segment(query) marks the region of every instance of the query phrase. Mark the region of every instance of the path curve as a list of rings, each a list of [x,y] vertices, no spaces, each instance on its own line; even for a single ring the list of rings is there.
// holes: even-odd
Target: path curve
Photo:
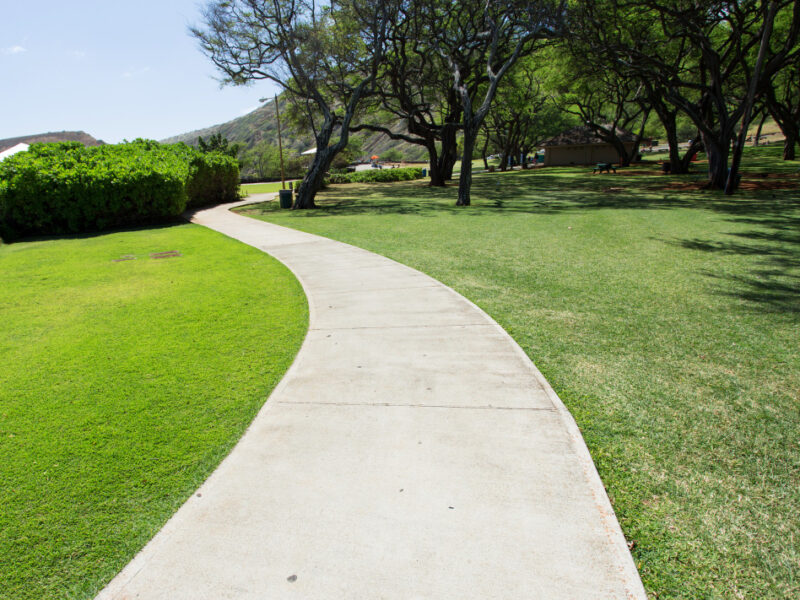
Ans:
[[[233,451],[155,537],[99,595],[98,600],[163,599],[459,599],[539,599],[647,598],[624,538],[578,428],[554,391],[512,338],[479,308],[436,280],[389,259],[349,245],[237,215],[228,209],[254,200],[198,211],[191,220],[267,252],[291,268],[305,289],[310,309],[309,331],[296,360]]]

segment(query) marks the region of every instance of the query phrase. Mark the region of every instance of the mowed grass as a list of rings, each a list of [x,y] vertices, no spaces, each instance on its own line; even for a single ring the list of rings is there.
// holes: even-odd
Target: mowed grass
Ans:
[[[250,184],[242,184],[240,187],[241,192],[244,197],[255,194],[264,193],[276,193],[283,188],[280,181],[277,182],[258,183]],[[289,189],[289,179],[286,182],[286,189]]]
[[[293,360],[307,329],[307,306],[301,287],[285,267],[265,254],[198,226],[187,225],[78,238],[22,242],[0,248],[0,585],[0,599],[92,598],[142,547],[230,450]],[[156,259],[149,254],[176,250],[180,257]],[[126,255],[137,259],[112,262]]]
[[[456,188],[430,189],[423,182],[333,186],[318,197],[319,211],[279,211],[273,204],[250,207],[245,214],[364,247],[429,273],[480,305],[522,345],[568,406],[580,426],[612,500],[651,598],[800,598],[800,221],[799,162],[782,163],[777,145],[747,152],[744,192],[734,197],[698,190],[704,173],[678,177],[657,175],[658,165],[620,170],[617,175],[591,175],[591,168],[556,168],[475,176],[472,208],[455,208]],[[783,173],[781,177],[761,177],[764,170]]]

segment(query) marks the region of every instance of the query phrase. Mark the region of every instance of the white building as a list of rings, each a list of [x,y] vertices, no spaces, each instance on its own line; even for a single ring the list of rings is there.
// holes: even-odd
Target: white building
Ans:
[[[29,145],[24,143],[20,143],[0,153],[0,161],[19,152],[27,151],[29,149]]]

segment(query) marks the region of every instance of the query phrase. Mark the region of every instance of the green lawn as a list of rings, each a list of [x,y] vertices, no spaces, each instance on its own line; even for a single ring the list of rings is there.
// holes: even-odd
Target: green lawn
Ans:
[[[699,190],[704,174],[673,177],[646,174],[659,166],[623,169],[616,175],[591,175],[591,168],[558,168],[475,176],[472,208],[455,208],[456,188],[431,189],[422,182],[333,186],[316,199],[322,208],[314,211],[279,211],[273,204],[250,207],[244,213],[367,248],[429,273],[479,304],[515,338],[544,373],[577,419],[613,502],[648,591],[653,598],[787,598],[800,596],[800,326],[800,162],[782,163],[777,145],[747,151],[745,186],[759,188],[731,197]],[[788,180],[757,175],[765,169],[795,174]]]
[[[246,197],[253,194],[262,193],[276,193],[283,188],[280,181],[277,182],[260,183],[250,184],[243,184],[240,186],[242,194]],[[289,182],[287,179],[286,184],[286,189],[289,189]]]
[[[230,450],[293,360],[307,329],[307,306],[300,286],[287,269],[263,253],[196,225],[0,245],[0,436],[0,599],[91,598],[131,559]],[[157,259],[150,254],[177,250],[180,256]],[[137,258],[114,263],[126,254]]]

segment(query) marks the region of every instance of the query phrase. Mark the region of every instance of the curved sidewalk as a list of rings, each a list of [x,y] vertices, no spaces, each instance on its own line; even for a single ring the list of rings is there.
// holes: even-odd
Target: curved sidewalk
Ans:
[[[517,344],[479,308],[432,278],[388,259],[345,244],[236,215],[225,205],[196,213],[191,220],[263,250],[287,265],[303,284],[310,307],[310,330],[294,363],[232,453],[143,550],[97,597],[101,599],[404,599],[568,599],[647,598],[609,502],[577,427],[557,396]]]

